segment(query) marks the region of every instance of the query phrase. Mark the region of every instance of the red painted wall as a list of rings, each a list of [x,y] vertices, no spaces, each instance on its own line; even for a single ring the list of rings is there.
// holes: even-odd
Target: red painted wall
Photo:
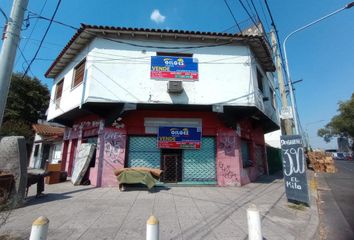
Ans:
[[[216,164],[217,182],[219,186],[228,186],[243,185],[255,180],[261,173],[267,172],[267,167],[265,155],[263,160],[259,161],[259,156],[256,156],[255,149],[264,148],[264,139],[263,130],[251,119],[246,119],[239,121],[241,136],[234,129],[226,128],[223,123],[219,120],[216,113],[209,112],[160,111],[140,110],[136,111],[130,111],[125,114],[120,124],[124,123],[124,128],[117,129],[115,128],[105,128],[99,132],[95,167],[90,169],[90,180],[92,185],[97,186],[117,186],[117,180],[112,171],[117,168],[123,168],[125,163],[127,135],[145,135],[144,118],[197,118],[202,119],[203,131],[203,136],[216,136]],[[251,158],[254,162],[254,166],[247,168],[243,168],[242,161],[241,146],[240,144],[241,138],[251,141]],[[97,116],[91,116],[75,121],[76,125],[86,121],[98,121]],[[68,170],[71,170],[69,165]]]

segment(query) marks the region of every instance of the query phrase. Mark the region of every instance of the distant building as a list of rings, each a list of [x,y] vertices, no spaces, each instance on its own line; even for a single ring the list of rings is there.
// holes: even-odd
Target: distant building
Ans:
[[[62,156],[62,150],[64,129],[63,127],[53,126],[48,123],[42,124],[33,124],[32,127],[35,132],[35,137],[30,159],[29,167],[34,168],[44,168],[46,161],[50,163],[57,163],[61,162]]]
[[[54,79],[48,116],[48,120],[57,122],[65,125],[62,165],[71,176],[77,145],[86,142],[97,144],[96,161],[90,166],[89,179],[94,186],[110,186],[118,184],[112,170],[118,168],[139,166],[162,169],[164,172],[161,181],[166,183],[203,184],[216,184],[220,186],[247,184],[268,171],[265,150],[264,134],[279,129],[279,121],[274,93],[275,89],[272,73],[275,69],[269,44],[263,36],[251,35],[168,30],[128,28],[82,25],[62,51],[46,73],[46,77]]]
[[[338,137],[337,140],[338,148],[338,152],[349,152],[353,151],[351,149],[351,145],[348,138],[346,137]]]

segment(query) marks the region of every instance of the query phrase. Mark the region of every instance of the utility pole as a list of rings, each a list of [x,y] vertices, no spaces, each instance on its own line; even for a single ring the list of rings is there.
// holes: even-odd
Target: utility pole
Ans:
[[[19,42],[22,24],[23,22],[25,9],[26,9],[28,4],[28,0],[13,0],[13,4],[10,16],[6,25],[5,31],[3,39],[3,43],[0,55],[0,127],[1,127],[7,99],[8,94],[11,81],[12,72],[17,49]]]
[[[288,107],[288,103],[287,99],[286,92],[283,75],[282,66],[282,59],[280,58],[277,46],[277,42],[274,29],[272,29],[271,32],[271,37],[273,53],[275,57],[276,64],[277,76],[280,94],[281,98],[281,102],[282,108],[286,108]],[[290,119],[281,119],[281,126],[282,134],[289,135],[293,134],[292,133],[292,123]]]

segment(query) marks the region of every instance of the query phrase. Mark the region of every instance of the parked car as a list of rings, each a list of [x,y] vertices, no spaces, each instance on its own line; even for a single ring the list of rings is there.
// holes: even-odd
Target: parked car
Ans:
[[[342,152],[333,152],[332,155],[333,155],[333,159],[336,160],[346,160],[345,154]]]
[[[343,152],[345,159],[346,160],[350,161],[353,160],[353,154],[348,152],[344,153]]]

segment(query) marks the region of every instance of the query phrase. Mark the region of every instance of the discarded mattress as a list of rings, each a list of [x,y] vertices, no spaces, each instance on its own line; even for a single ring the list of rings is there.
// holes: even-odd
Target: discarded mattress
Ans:
[[[144,169],[136,168],[122,168],[124,169],[115,170],[114,172],[116,176],[117,174],[117,179],[120,184],[135,184],[140,183],[145,185],[150,189],[155,185],[157,181],[156,179],[157,177],[158,179],[162,171],[158,169],[154,169],[142,168]],[[153,178],[153,173],[154,175],[156,178]]]

